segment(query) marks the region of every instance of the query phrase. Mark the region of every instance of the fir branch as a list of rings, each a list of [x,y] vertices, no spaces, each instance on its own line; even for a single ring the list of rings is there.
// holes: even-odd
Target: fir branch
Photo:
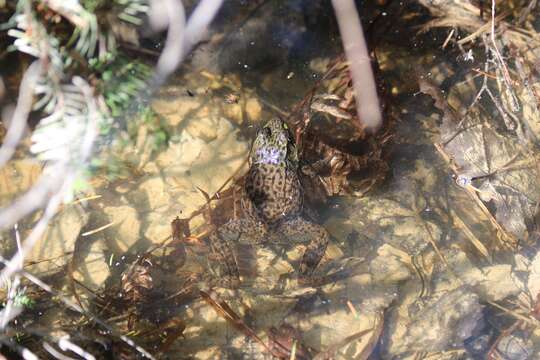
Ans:
[[[23,260],[43,235],[50,221],[64,202],[72,197],[76,182],[85,174],[92,159],[94,148],[100,136],[99,129],[109,127],[117,116],[124,114],[133,99],[149,96],[176,68],[190,50],[202,37],[223,0],[202,0],[185,27],[182,3],[178,0],[151,1],[154,9],[161,7],[167,9],[165,26],[168,30],[166,45],[155,70],[150,90],[145,92],[151,72],[150,68],[142,63],[125,58],[116,49],[116,41],[111,22],[118,20],[132,26],[139,26],[150,11],[146,0],[95,0],[77,1],[43,0],[39,1],[19,0],[16,13],[9,23],[8,34],[15,39],[11,48],[37,58],[25,72],[19,90],[19,98],[0,152],[0,167],[9,161],[22,137],[30,110],[41,111],[42,117],[31,136],[31,152],[45,164],[42,175],[28,191],[0,210],[0,229],[9,227],[38,209],[43,209],[38,220],[24,241],[18,241],[18,251],[8,262],[0,257],[5,266],[0,273],[0,279],[14,280],[25,273],[21,266]],[[153,357],[124,335],[118,336],[148,359]],[[56,32],[49,19],[52,11],[55,19],[66,19],[60,22],[61,31]],[[112,7],[113,20],[108,16],[100,17],[96,14],[101,8]],[[18,314],[7,310],[2,325],[6,326]],[[149,19],[155,24],[160,22],[154,10]],[[11,291],[14,305],[17,292],[16,285]],[[97,318],[93,320],[110,329]],[[46,4],[45,10],[39,7]]]

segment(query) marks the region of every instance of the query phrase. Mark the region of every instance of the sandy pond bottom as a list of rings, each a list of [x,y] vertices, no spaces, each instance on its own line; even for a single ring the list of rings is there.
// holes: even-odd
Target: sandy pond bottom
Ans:
[[[436,359],[456,359],[472,352],[485,352],[486,305],[529,290],[538,292],[538,259],[532,262],[520,254],[503,262],[490,261],[471,245],[471,240],[488,243],[498,235],[489,220],[474,204],[466,191],[455,183],[451,170],[432,144],[430,135],[437,117],[419,115],[414,100],[402,107],[389,179],[382,187],[362,198],[342,198],[334,200],[323,212],[323,224],[333,238],[319,270],[320,274],[337,269],[348,269],[350,276],[318,289],[298,286],[294,280],[280,281],[281,276],[293,273],[303,248],[287,248],[285,253],[263,247],[255,249],[256,271],[241,290],[215,289],[212,295],[225,302],[267,343],[269,328],[283,329],[294,328],[303,345],[315,352],[326,351],[337,358],[366,358],[374,349],[381,358],[405,357],[420,352]],[[206,76],[190,75],[179,79],[164,89],[153,105],[171,130],[171,142],[165,150],[153,155],[145,144],[152,139],[144,127],[140,128],[137,143],[120,154],[135,171],[129,179],[112,182],[97,178],[93,183],[98,198],[65,206],[27,261],[29,270],[44,275],[54,273],[66,266],[74,252],[74,278],[93,291],[100,291],[115,272],[115,267],[123,267],[123,254],[138,253],[169,238],[171,220],[178,215],[190,214],[206,202],[197,186],[212,195],[236,170],[244,171],[250,142],[238,129],[268,115],[252,93],[243,104],[224,104],[221,97],[187,95],[186,89],[206,89],[213,81]],[[227,357],[270,358],[268,349],[235,328],[202,299],[195,299],[178,312],[186,328],[169,353],[210,359]],[[23,190],[31,184],[38,169],[31,163],[21,160],[4,169],[2,195]],[[519,338],[519,332],[501,340],[502,351],[517,352],[515,359],[524,359],[536,351],[536,335]],[[183,266],[186,271],[209,272],[209,264],[203,256],[194,256]],[[163,293],[175,291],[174,276],[163,284]],[[80,297],[91,305],[93,297],[81,290]],[[201,216],[192,223],[194,230],[205,221]],[[89,235],[80,235],[105,225],[109,227]]]
[[[533,250],[497,252],[502,235],[491,217],[467,188],[457,185],[451,165],[437,148],[440,114],[426,106],[426,101],[404,82],[393,84],[403,93],[391,104],[399,118],[387,182],[362,198],[344,197],[334,199],[320,211],[323,225],[331,235],[331,243],[317,272],[323,275],[336,270],[346,270],[349,276],[318,288],[298,286],[294,276],[303,247],[252,248],[253,272],[244,274],[244,285],[240,290],[214,289],[211,296],[229,306],[266,346],[239,330],[200,297],[181,305],[174,312],[185,326],[183,333],[166,351],[169,358],[234,359],[270,358],[278,341],[298,349],[297,358],[311,358],[302,351],[338,359],[396,359],[482,359],[494,346],[505,359],[532,359],[540,357],[539,327],[530,317],[511,332],[493,335],[516,323],[494,311],[507,298],[528,316],[540,289],[540,256]],[[151,107],[162,117],[170,136],[168,147],[155,152],[151,128],[143,124],[137,129],[134,142],[113,154],[128,172],[114,182],[102,177],[92,179],[89,194],[99,196],[65,205],[27,260],[27,270],[46,278],[71,268],[73,277],[87,288],[78,288],[78,299],[91,309],[96,299],[93,295],[120,283],[120,273],[128,259],[170,239],[172,221],[176,216],[187,217],[207,202],[201,190],[212,195],[235,173],[243,174],[253,134],[252,128],[275,112],[275,106],[286,108],[298,98],[297,93],[271,108],[254,87],[244,86],[238,76],[218,76],[208,71],[189,71],[172,79],[160,92]],[[165,295],[181,291],[187,273],[212,273],[216,265],[208,251],[189,250],[184,266],[165,272],[154,290]],[[30,187],[40,173],[40,166],[27,160],[16,160],[0,171],[0,198],[2,205]],[[273,81],[281,82],[280,88],[296,92],[309,87],[303,82],[287,83],[287,70],[261,76],[260,86],[264,88]],[[381,55],[383,72],[411,73],[410,65],[420,60],[410,56],[388,70]],[[54,280],[67,296],[72,297],[71,279],[56,276]],[[198,216],[190,223],[193,234],[205,230],[205,217]],[[14,249],[10,234],[2,234],[1,241],[6,251]],[[159,310],[159,301],[156,307],[149,307],[144,315],[152,319]],[[390,51],[387,58],[398,58]]]

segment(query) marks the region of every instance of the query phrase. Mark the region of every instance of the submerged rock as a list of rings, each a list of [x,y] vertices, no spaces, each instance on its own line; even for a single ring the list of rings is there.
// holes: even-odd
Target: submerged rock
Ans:
[[[479,292],[482,298],[482,299],[492,301],[499,301],[510,296],[518,294],[521,290],[517,282],[519,281],[513,276],[511,264],[502,264],[500,265],[489,266],[482,268],[483,277],[478,286]]]
[[[114,224],[112,226],[104,230],[105,237],[109,248],[114,252],[121,254],[132,248],[135,243],[139,240],[140,236],[141,221],[137,210],[133,207],[125,205],[120,206],[109,206],[104,208],[103,212],[107,217],[107,221]]]
[[[250,98],[246,101],[245,108],[246,114],[248,118],[251,122],[256,122],[260,120],[261,119],[262,107],[260,103],[257,99],[253,97],[254,98]]]
[[[478,359],[478,360],[483,359],[488,352],[491,346],[491,340],[492,336],[489,334],[483,334],[476,337],[473,337],[466,340],[464,346],[467,351],[475,360]]]
[[[170,222],[177,216],[187,216],[207,203],[202,191],[212,195],[241,167],[247,156],[248,143],[239,138],[239,130],[221,114],[219,106],[214,106],[221,100],[205,95],[204,91],[195,93],[187,90],[195,79],[191,79],[183,82],[185,86],[170,85],[162,89],[158,98],[153,103],[154,110],[160,115],[170,133],[170,139],[166,148],[152,156],[137,146],[145,147],[150,141],[144,137],[150,135],[142,126],[135,135],[138,145],[125,148],[119,156],[129,169],[131,164],[136,168],[128,179],[117,181],[108,189],[100,189],[101,198],[96,202],[100,205],[95,209],[96,228],[110,223],[114,224],[103,231],[108,249],[119,256],[127,251],[138,252],[146,250],[150,244],[161,244],[171,235]],[[197,216],[189,225],[194,229],[204,222],[203,216]],[[196,76],[199,82],[206,81],[204,77]]]
[[[5,206],[13,201],[14,198],[28,190],[37,180],[41,173],[42,167],[40,163],[36,161],[26,160],[15,160],[8,163],[0,169],[0,206]]]
[[[78,205],[68,205],[63,207],[49,224],[45,233],[28,254],[25,258],[25,263],[30,264],[24,269],[41,276],[46,276],[60,270],[71,261],[76,242],[79,237],[81,230],[88,220],[88,214]],[[21,235],[28,235],[30,231],[23,231]]]
[[[513,295],[517,295],[521,291],[522,285],[520,281],[514,276],[511,264],[502,264],[480,267],[474,266],[465,253],[457,249],[453,249],[447,253],[447,257],[449,265],[459,279],[461,283],[468,285],[483,301],[499,301]]]
[[[503,337],[499,342],[497,346],[497,350],[505,360],[525,360],[532,359],[533,351],[534,353],[532,340],[524,338],[521,333],[515,333],[508,336]]]
[[[406,253],[384,243],[377,251],[378,256],[369,263],[370,270],[374,277],[374,280],[379,283],[397,283],[408,279],[411,275],[410,268],[405,264],[410,258]]]
[[[462,347],[465,340],[473,335],[473,331],[482,319],[482,307],[479,302],[479,298],[466,287],[462,287],[443,293],[435,294],[428,299],[411,299],[410,295],[403,299],[401,305],[390,313],[386,326],[386,340],[383,344],[383,351],[386,357],[400,356],[418,351],[430,352],[443,351]]]
[[[84,246],[79,245],[74,255],[74,262],[73,277],[88,288],[94,291],[98,291],[104,284],[110,274],[109,259],[107,256],[107,245],[100,239]]]

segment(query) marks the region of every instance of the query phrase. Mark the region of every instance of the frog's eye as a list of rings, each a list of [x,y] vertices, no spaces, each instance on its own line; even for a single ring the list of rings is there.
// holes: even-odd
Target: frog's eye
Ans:
[[[283,123],[283,127],[286,131],[287,130],[289,129],[287,124],[284,122]]]

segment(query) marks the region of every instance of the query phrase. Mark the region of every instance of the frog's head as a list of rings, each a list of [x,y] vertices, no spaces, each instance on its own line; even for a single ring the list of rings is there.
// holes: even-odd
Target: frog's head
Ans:
[[[296,149],[287,125],[285,122],[278,118],[274,118],[269,121],[258,131],[257,136],[254,142],[251,154],[251,160],[253,164],[264,164],[283,165],[291,162],[295,163],[297,159]]]

